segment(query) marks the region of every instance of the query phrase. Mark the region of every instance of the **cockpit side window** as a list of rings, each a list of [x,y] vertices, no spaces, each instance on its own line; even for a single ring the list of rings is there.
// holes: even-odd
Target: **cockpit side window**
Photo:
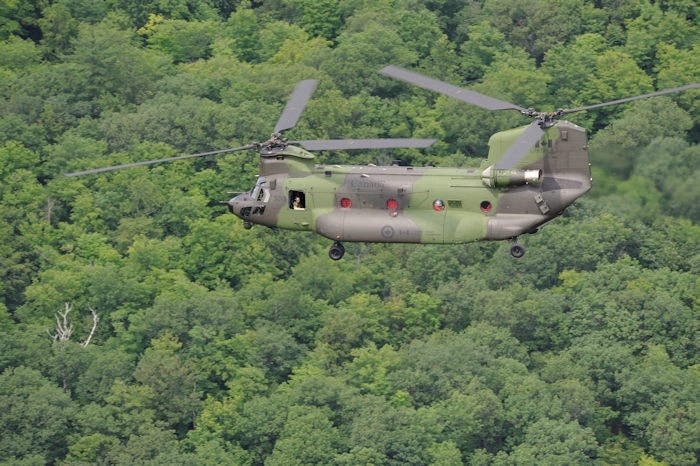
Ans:
[[[270,190],[267,184],[267,178],[263,177],[258,178],[254,187],[251,194],[252,199],[259,202],[268,202],[270,197]]]
[[[258,186],[256,186],[253,191],[251,195],[251,196],[255,201],[262,202],[268,202],[270,197],[270,193],[269,189]]]
[[[297,191],[289,190],[289,208],[295,210],[305,210],[306,206],[305,205],[305,195],[303,191]]]

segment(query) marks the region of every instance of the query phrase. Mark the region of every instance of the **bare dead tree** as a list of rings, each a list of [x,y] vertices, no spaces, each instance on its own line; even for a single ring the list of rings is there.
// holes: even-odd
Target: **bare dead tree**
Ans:
[[[46,208],[46,218],[48,223],[50,224],[51,222],[52,215],[55,209],[59,207],[61,205],[57,200],[53,198],[49,195],[48,197],[47,195]]]
[[[56,316],[55,335],[52,335],[49,329],[46,330],[49,335],[53,340],[54,344],[57,341],[68,341],[72,334],[74,326],[68,319],[68,315],[72,308],[69,302],[65,302],[65,306],[66,308],[64,312],[58,311]],[[81,343],[81,347],[87,347],[93,336],[100,319],[95,310],[90,307],[89,308],[92,314],[93,325],[87,339]]]
[[[69,340],[72,334],[73,329],[73,325],[68,321],[67,316],[72,309],[68,301],[67,303],[66,301],[65,306],[66,307],[65,312],[58,311],[56,317],[56,324],[55,328],[56,334],[52,335],[48,329],[46,330],[49,335],[53,340],[54,344],[57,340],[60,341],[65,341]],[[61,317],[63,322],[59,319],[59,315]]]
[[[82,343],[81,342],[81,346],[86,347],[89,343],[93,335],[98,323],[100,319],[96,313],[97,312],[90,307],[89,308],[91,311],[92,315],[93,325],[87,340]]]

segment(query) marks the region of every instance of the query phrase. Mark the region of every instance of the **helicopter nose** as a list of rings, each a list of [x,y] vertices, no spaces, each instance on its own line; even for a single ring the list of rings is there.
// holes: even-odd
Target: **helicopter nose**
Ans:
[[[229,200],[228,204],[228,208],[230,212],[240,218],[243,218],[241,214],[241,210],[247,203],[250,199],[249,193],[242,193]]]

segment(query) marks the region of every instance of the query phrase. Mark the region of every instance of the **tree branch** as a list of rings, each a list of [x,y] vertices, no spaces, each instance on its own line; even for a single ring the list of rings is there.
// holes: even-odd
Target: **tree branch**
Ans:
[[[65,303],[66,308],[64,312],[58,311],[56,315],[55,335],[52,334],[49,329],[46,330],[48,335],[52,338],[54,343],[57,341],[66,341],[70,339],[74,328],[72,323],[68,319],[68,315],[72,308],[69,302]],[[88,337],[85,341],[81,343],[81,347],[87,347],[93,336],[100,319],[95,310],[90,307],[89,308],[92,314],[93,325]]]
[[[58,340],[61,341],[65,341],[69,340],[72,334],[73,329],[73,325],[68,321],[67,316],[72,309],[68,301],[65,304],[66,308],[65,312],[58,311],[56,317],[56,323],[55,327],[56,335],[52,335],[47,328],[47,332],[52,339],[53,339],[54,343]],[[62,317],[62,323],[58,316]]]
[[[93,321],[93,326],[89,335],[86,341],[82,343],[81,342],[81,346],[86,347],[89,343],[93,335],[98,323],[100,319],[96,313],[97,312],[90,307],[88,308],[91,310]]]

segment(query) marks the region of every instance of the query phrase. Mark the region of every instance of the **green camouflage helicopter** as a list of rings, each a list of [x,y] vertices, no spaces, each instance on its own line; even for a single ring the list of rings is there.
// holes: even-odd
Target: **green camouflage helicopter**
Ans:
[[[566,114],[699,87],[700,83],[644,95],[573,109],[562,109],[548,113],[527,109],[390,65],[379,72],[383,74],[491,110],[515,110],[535,119],[531,125],[497,133],[490,138],[488,158],[477,168],[438,168],[430,167],[316,164],[310,151],[391,148],[424,148],[434,144],[435,139],[308,140],[287,142],[280,133],[295,126],[317,83],[313,80],[299,81],[268,141],[230,149],[83,171],[65,175],[76,176],[129,167],[249,149],[259,150],[260,156],[259,173],[254,188],[229,200],[229,210],[243,220],[246,229],[258,224],[273,228],[315,232],[334,241],[328,252],[332,260],[340,260],[345,253],[342,242],[364,242],[454,244],[486,240],[511,240],[510,253],[517,258],[522,257],[526,249],[515,240],[523,233],[533,233],[562,213],[564,209],[590,189],[592,182],[585,129],[557,118]]]

